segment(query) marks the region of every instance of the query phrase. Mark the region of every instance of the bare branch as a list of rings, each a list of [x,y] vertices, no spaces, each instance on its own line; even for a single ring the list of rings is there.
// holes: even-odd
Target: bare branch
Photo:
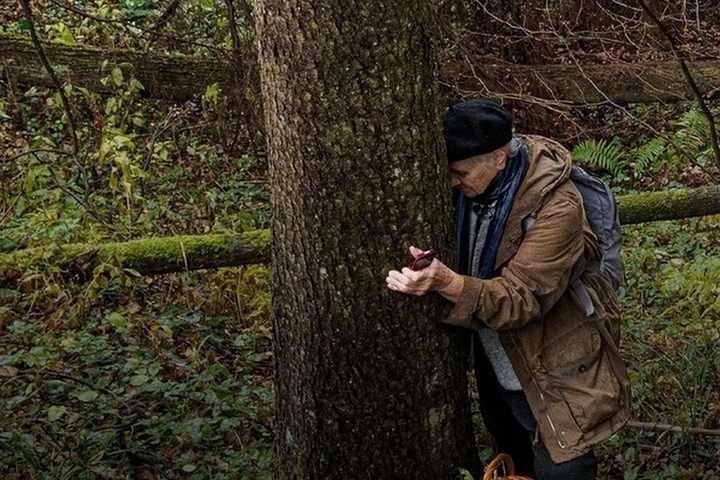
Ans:
[[[716,166],[720,167],[720,145],[718,141],[718,135],[713,115],[708,106],[702,93],[699,89],[689,69],[683,52],[678,46],[675,38],[644,0],[637,0],[643,10],[656,26],[668,42],[673,53],[680,65],[687,82],[696,98],[698,105],[705,116],[708,120],[710,127],[710,135],[711,143],[715,157]]]
[[[687,433],[701,435],[720,436],[720,430],[716,429],[709,429],[693,427],[688,427],[674,426],[669,424],[637,421],[630,421],[626,424],[630,427],[645,430],[657,430],[665,432],[682,433]]]
[[[19,0],[24,13],[35,49],[43,65],[56,88],[61,99],[68,119],[68,123],[73,144],[73,153],[76,154],[78,150],[78,142],[76,129],[74,119],[69,102],[62,86],[47,58],[36,32],[34,26],[33,16],[29,0]]]
[[[37,155],[35,150],[32,155],[38,162],[47,168],[51,176],[51,185],[54,187],[59,189],[68,195],[87,211],[87,212],[104,226],[109,227],[112,222],[107,219],[94,209],[92,207],[87,201],[71,189],[66,186],[61,184],[58,180],[55,171]]]

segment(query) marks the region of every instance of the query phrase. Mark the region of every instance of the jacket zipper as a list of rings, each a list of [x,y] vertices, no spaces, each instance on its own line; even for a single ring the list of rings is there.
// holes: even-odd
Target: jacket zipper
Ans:
[[[559,434],[549,413],[549,409],[543,393],[537,382],[537,381],[531,370],[523,353],[521,356],[527,370],[528,371],[543,403],[546,417],[555,436],[557,443],[562,450],[568,447],[561,435]],[[515,345],[518,350],[522,351],[514,333],[510,333]]]
[[[556,440],[561,449],[566,449],[567,445],[561,435],[559,435],[553,422],[548,409],[544,396],[542,392],[536,382],[533,378],[533,381],[538,389],[539,394],[542,401],[545,407],[545,415],[556,438]]]

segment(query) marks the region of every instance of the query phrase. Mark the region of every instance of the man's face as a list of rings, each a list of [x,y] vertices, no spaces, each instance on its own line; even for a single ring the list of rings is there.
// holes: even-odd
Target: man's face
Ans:
[[[473,198],[485,192],[487,188],[500,171],[504,169],[506,164],[506,153],[501,150],[495,152],[489,159],[478,156],[454,162],[450,164],[450,176],[451,186],[458,189],[461,194],[469,198]]]

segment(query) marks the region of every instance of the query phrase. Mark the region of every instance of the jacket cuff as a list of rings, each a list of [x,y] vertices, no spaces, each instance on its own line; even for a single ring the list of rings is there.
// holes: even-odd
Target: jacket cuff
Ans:
[[[447,317],[443,319],[444,323],[463,327],[471,329],[475,329],[481,326],[479,321],[473,317],[477,309],[477,302],[481,296],[481,292],[483,288],[483,281],[479,278],[468,276],[464,276],[464,285],[460,297]]]

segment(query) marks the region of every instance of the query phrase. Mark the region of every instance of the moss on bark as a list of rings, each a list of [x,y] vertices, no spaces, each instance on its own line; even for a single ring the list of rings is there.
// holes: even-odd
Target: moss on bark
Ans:
[[[97,245],[80,244],[60,245],[51,245],[13,252],[0,255],[0,284],[13,284],[30,271],[59,271],[63,274],[82,280],[90,276],[95,267],[103,263],[108,263],[143,274],[155,274],[260,263],[269,261],[270,235],[269,230],[260,230],[238,235],[191,235],[157,238],[148,238],[130,241]]]
[[[666,220],[672,220],[718,214],[720,213],[720,186],[714,186],[625,195],[617,198],[618,207],[620,214],[621,224],[632,224]]]

